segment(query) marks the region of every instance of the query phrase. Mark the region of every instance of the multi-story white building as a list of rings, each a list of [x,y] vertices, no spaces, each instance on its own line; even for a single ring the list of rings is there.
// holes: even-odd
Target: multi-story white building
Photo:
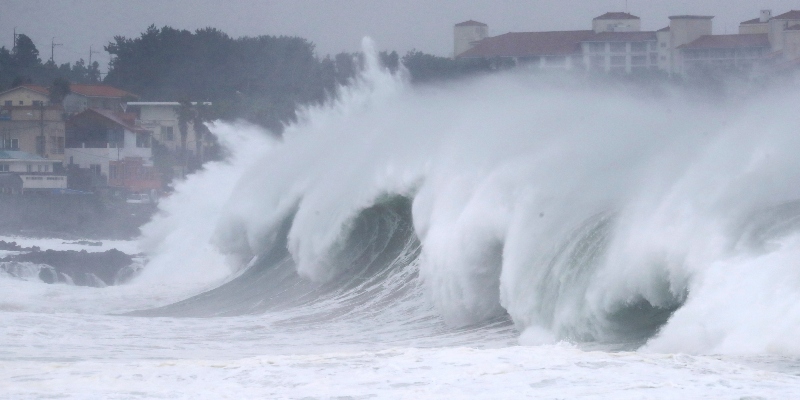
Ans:
[[[618,12],[607,13],[593,19],[592,30],[581,31],[529,32],[514,32],[470,42],[456,36],[456,47],[461,50],[467,42],[468,49],[457,54],[456,58],[480,58],[513,60],[517,65],[538,68],[598,71],[617,73],[635,73],[650,70],[661,70],[673,76],[704,72],[734,71],[752,74],[764,66],[792,66],[800,64],[800,11],[795,10],[773,17],[771,10],[762,10],[758,18],[740,23],[739,35],[713,35],[712,16],[690,15],[669,16],[670,25],[657,31],[641,31],[640,19],[634,15]],[[462,24],[488,28],[475,20],[456,25],[456,33]]]

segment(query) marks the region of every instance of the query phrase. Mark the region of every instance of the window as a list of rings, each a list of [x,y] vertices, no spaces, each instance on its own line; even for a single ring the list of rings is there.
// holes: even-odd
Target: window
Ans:
[[[24,102],[20,100],[19,103],[20,107],[21,106],[25,103]]]
[[[141,148],[149,148],[150,146],[150,135],[147,133],[137,133],[136,136],[136,147]]]
[[[160,127],[161,132],[161,137],[162,141],[174,141],[174,138],[173,127],[169,126],[167,127],[164,126]]]
[[[611,65],[618,66],[624,66],[626,63],[626,57],[624,56],[612,56],[611,59]]]
[[[37,164],[37,172],[43,172],[43,165],[39,164],[38,166]]]
[[[30,173],[31,172],[33,172],[32,164],[27,164],[26,167],[26,171]]]
[[[606,48],[606,43],[591,43],[589,44],[590,48],[590,51],[593,52],[598,53],[605,52]]]
[[[45,137],[41,136],[37,136],[36,139],[36,150],[38,154],[43,155],[45,152]]]
[[[43,106],[43,102],[41,101],[32,101],[32,105],[38,107],[39,107]]]
[[[10,165],[6,163],[0,163],[0,172],[8,172],[10,168]]]
[[[648,51],[647,50],[647,44],[644,42],[635,42],[631,43],[631,52],[639,52],[639,53]]]
[[[623,53],[627,51],[627,43],[616,43],[616,42],[610,44],[612,53]]]
[[[13,104],[14,103],[10,100],[6,100],[4,103],[5,106],[12,106]]]
[[[99,176],[101,175],[101,165],[99,164],[90,164],[90,168],[89,166],[90,171],[92,171],[94,175]]]
[[[634,56],[632,57],[631,58],[631,64],[634,66],[638,66],[645,65],[647,61],[647,57],[645,56]]]
[[[56,154],[64,154],[64,137],[60,136],[51,136],[50,139],[50,147],[53,153]]]

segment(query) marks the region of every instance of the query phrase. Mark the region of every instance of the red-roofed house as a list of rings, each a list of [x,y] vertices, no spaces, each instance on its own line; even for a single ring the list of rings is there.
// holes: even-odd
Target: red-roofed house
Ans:
[[[459,55],[458,58],[499,58],[512,59],[522,65],[528,65],[546,68],[571,69],[583,64],[583,57],[581,51],[581,42],[595,34],[592,30],[579,31],[529,32],[513,32],[485,39],[475,44],[473,48]]]
[[[138,99],[137,95],[128,92],[108,85],[98,84],[70,84],[71,93],[64,99],[64,108],[67,113],[72,114],[82,112],[88,108],[101,109],[117,112],[124,111],[124,103]]]

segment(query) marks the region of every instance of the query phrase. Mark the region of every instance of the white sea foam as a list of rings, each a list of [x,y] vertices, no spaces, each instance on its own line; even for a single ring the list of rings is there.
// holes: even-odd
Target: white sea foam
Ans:
[[[800,353],[795,339],[800,332],[800,185],[798,94],[776,93],[718,105],[662,87],[651,93],[621,85],[516,71],[426,87],[410,87],[402,76],[382,71],[369,51],[366,72],[334,102],[304,109],[278,140],[249,125],[216,123],[211,128],[232,155],[177,184],[175,194],[161,203],[161,213],[144,228],[140,247],[150,261],[140,276],[127,285],[98,289],[0,279],[0,338],[5,344],[16,341],[14,327],[25,326],[34,334],[0,355],[13,366],[0,372],[15,394],[50,394],[62,387],[78,397],[112,393],[166,397],[189,393],[212,398],[219,391],[242,397],[365,396],[434,398],[441,395],[481,397],[524,396],[586,398],[785,396],[797,391],[794,358]],[[357,271],[342,261],[350,252],[377,261],[395,248],[374,238],[353,244],[352,232],[360,225],[395,228],[403,222],[412,223],[414,235],[382,271]],[[219,285],[223,286],[181,304],[208,309],[205,316],[238,309],[261,310],[259,314],[206,319],[146,318],[88,315],[162,306]],[[376,204],[396,204],[398,196],[412,199],[409,222],[362,216]],[[70,335],[72,346],[56,347],[50,331]],[[28,373],[45,382],[37,390],[20,377]],[[287,254],[273,265],[266,262],[285,245]],[[660,353],[729,354],[724,357],[669,355]],[[176,380],[195,382],[190,391],[180,391]],[[608,353],[616,348],[641,349],[634,353]],[[153,383],[142,395],[137,379]],[[533,347],[507,347],[516,341]],[[29,312],[54,312],[45,318]],[[86,389],[98,379],[106,384]]]

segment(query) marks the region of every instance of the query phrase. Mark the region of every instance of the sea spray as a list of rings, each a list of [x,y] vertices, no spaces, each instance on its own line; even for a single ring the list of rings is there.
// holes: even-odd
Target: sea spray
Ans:
[[[321,285],[348,281],[353,269],[338,257],[360,215],[388,196],[411,198],[411,222],[421,247],[418,258],[404,261],[416,266],[426,300],[451,327],[465,327],[510,316],[527,342],[564,340],[640,344],[650,339],[647,349],[677,351],[795,351],[787,339],[800,332],[793,299],[800,290],[793,283],[797,247],[793,228],[779,231],[755,252],[737,231],[750,215],[800,198],[798,150],[796,94],[775,94],[716,105],[666,88],[653,94],[614,83],[586,84],[586,78],[513,71],[438,85],[415,87],[380,68],[369,51],[365,71],[339,98],[301,110],[298,122],[288,125],[283,140],[245,139],[258,134],[253,131],[226,142],[234,154],[246,154],[187,179],[164,205],[164,215],[145,228],[144,242],[152,260],[140,281],[174,279],[208,283],[217,281],[278,245],[284,245],[299,278]],[[221,137],[249,129],[219,124],[212,130]],[[782,320],[778,334],[766,320]]]

